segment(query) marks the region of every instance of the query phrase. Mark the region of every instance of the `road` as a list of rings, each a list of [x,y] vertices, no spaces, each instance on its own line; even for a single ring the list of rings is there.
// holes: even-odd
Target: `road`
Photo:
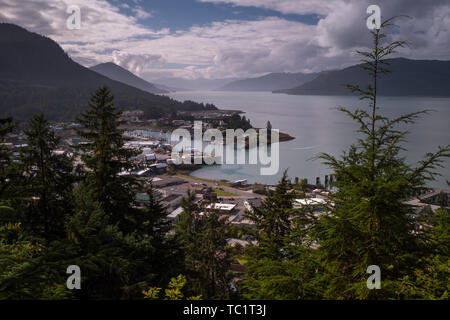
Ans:
[[[197,179],[186,176],[177,176],[182,179],[187,183],[161,188],[168,193],[172,193],[181,194],[185,195],[189,189],[192,190],[197,190],[203,186],[209,187],[213,189],[221,189],[226,192],[231,193],[237,196],[218,196],[218,200],[219,198],[222,203],[231,203],[236,204],[236,212],[237,220],[240,221],[243,217],[245,210],[244,202],[249,199],[264,199],[264,196],[259,194],[253,193],[250,189],[250,191],[243,190],[236,188],[220,185],[214,182],[200,181]]]

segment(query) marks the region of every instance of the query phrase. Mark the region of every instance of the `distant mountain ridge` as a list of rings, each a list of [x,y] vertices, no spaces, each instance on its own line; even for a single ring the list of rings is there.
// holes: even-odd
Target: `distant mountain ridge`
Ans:
[[[154,80],[154,83],[158,83],[158,86],[162,84],[169,87],[180,88],[184,88],[184,90],[192,91],[205,90],[214,90],[225,85],[230,82],[238,79],[234,78],[222,79],[207,79],[203,78],[193,79],[188,79],[172,77],[164,77],[166,78],[161,78]],[[183,91],[181,89],[176,91]]]
[[[108,86],[115,98],[115,105],[121,109],[143,109],[147,118],[155,118],[168,114],[174,110],[198,110],[206,108],[204,104],[189,102],[182,103],[165,96],[155,95],[114,80],[108,78],[80,65],[72,60],[55,41],[41,35],[30,32],[23,28],[12,24],[0,23],[0,116],[12,116],[18,120],[26,120],[33,114],[42,112],[51,120],[75,119],[83,109],[87,108],[90,95],[100,86]],[[207,108],[213,108],[209,104]]]
[[[169,91],[159,88],[154,84],[142,79],[131,72],[120,66],[116,64],[111,62],[102,63],[89,68],[96,72],[113,80],[118,81],[142,90],[145,91],[156,94],[165,93],[169,93]]]
[[[426,60],[414,60],[402,58],[389,59],[387,68],[391,70],[391,73],[380,75],[377,90],[378,94],[382,96],[450,96],[450,61]],[[294,88],[274,91],[276,93],[284,93],[294,95],[353,95],[345,86],[345,84],[359,85],[364,88],[371,83],[370,76],[357,65],[340,70],[325,73],[310,81]]]
[[[189,91],[189,90],[182,88],[168,86],[158,83],[153,84],[158,88],[162,90],[167,91],[166,93],[176,92],[181,91]]]
[[[251,78],[233,81],[218,89],[218,91],[269,91],[269,92],[301,85],[316,78],[320,73],[312,73],[308,74],[302,73],[271,73],[269,74],[255,78]]]

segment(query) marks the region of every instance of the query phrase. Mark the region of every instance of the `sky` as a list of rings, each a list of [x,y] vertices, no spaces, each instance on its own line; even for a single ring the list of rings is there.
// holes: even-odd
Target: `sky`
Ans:
[[[396,20],[396,25],[390,32],[389,40],[408,40],[409,46],[399,52],[399,56],[416,59],[450,60],[450,0],[216,0],[5,0],[0,0],[0,21],[17,24],[29,30],[53,38],[76,61],[87,67],[104,62],[113,62],[150,81],[161,78],[174,77],[189,79],[215,79],[256,77],[272,72],[314,72],[342,68],[359,62],[359,57],[353,52],[370,47],[370,34],[366,26],[367,6],[375,4],[380,6],[383,19],[401,15],[407,15]],[[71,30],[65,26],[69,15],[66,11],[69,5],[78,5],[81,11],[81,29]]]

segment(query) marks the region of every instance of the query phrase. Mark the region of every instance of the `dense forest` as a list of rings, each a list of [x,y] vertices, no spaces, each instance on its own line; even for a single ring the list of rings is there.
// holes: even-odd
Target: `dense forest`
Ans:
[[[105,86],[92,93],[88,109],[79,115],[79,135],[93,143],[83,145],[78,152],[84,166],[74,167],[74,158],[53,152],[60,141],[43,115],[35,115],[30,119],[25,133],[28,145],[15,160],[7,148],[0,149],[0,299],[449,299],[450,253],[450,211],[445,206],[433,213],[417,215],[415,208],[403,202],[408,196],[424,189],[444,157],[450,156],[449,145],[429,154],[415,167],[408,165],[400,153],[407,132],[399,131],[397,126],[403,122],[411,124],[427,111],[404,115],[391,119],[383,116],[377,102],[377,85],[387,71],[386,58],[405,42],[386,43],[382,29],[390,26],[387,20],[381,30],[372,32],[374,45],[372,52],[360,52],[372,81],[366,88],[349,85],[349,89],[360,94],[367,107],[355,110],[341,109],[359,125],[360,138],[339,157],[321,153],[317,158],[332,168],[336,177],[336,189],[324,214],[317,215],[315,205],[295,209],[286,172],[277,186],[253,212],[247,212],[247,217],[255,226],[244,231],[234,228],[217,213],[206,209],[207,203],[198,204],[190,192],[182,202],[183,212],[178,222],[172,226],[165,219],[167,214],[151,184],[144,184],[132,176],[118,175],[122,170],[132,167],[132,152],[125,148],[119,125],[120,112],[116,110],[111,92]],[[79,265],[82,273],[81,290],[67,290],[67,267],[71,265]],[[381,290],[368,290],[366,268],[371,265],[381,267]],[[248,247],[229,247],[226,239],[245,234],[251,241]],[[0,119],[1,140],[14,128],[12,118]],[[146,192],[150,199],[144,207],[135,203],[136,192]],[[246,268],[238,278],[231,271],[231,265],[238,262]]]

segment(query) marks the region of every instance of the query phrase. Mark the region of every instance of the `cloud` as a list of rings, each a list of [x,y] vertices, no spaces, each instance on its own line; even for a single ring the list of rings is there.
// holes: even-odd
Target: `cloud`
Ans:
[[[119,65],[138,75],[140,75],[143,70],[150,66],[160,66],[166,63],[165,59],[161,55],[157,54],[152,55],[150,54],[131,54],[123,52],[118,51],[114,51],[112,54],[114,63]]]
[[[63,44],[67,42],[92,43],[93,42],[109,42],[121,40],[134,37],[158,35],[159,32],[138,23],[138,16],[143,16],[146,14],[141,12],[139,7],[135,7],[137,16],[130,16],[120,13],[119,7],[111,4],[105,0],[23,0],[19,3],[14,0],[0,0],[0,20],[4,22],[16,23],[32,31],[44,34]],[[77,30],[70,30],[66,28],[66,21],[69,16],[66,12],[68,5],[76,5],[80,7],[81,13],[81,29]]]
[[[131,9],[135,14],[135,17],[138,19],[146,19],[153,16],[152,15],[152,14],[146,11],[139,6],[137,6]]]
[[[329,0],[325,1],[317,0],[197,0],[200,2],[231,4],[237,6],[260,7],[277,11],[286,14],[328,14],[335,9],[336,6],[346,1],[343,0]]]
[[[130,9],[121,7],[120,2],[109,2],[102,0],[25,0],[18,4],[16,0],[0,0],[0,20],[15,23],[28,29],[48,36],[56,41],[77,61],[88,66],[101,62],[113,61],[152,80],[162,74],[188,78],[228,78],[257,76],[270,72],[309,72],[340,68],[356,63],[359,59],[353,52],[357,49],[363,49],[371,45],[369,32],[366,27],[366,8],[372,1],[362,0],[197,0],[202,2],[225,3],[235,6],[251,6],[275,10],[285,14],[320,14],[320,19],[316,25],[310,25],[280,17],[266,17],[251,21],[239,20],[218,21],[203,25],[196,25],[186,30],[155,29],[143,24],[142,19],[148,18],[150,13],[142,10],[139,0],[129,4]],[[405,14],[411,17],[396,20],[397,26],[388,40],[404,39],[410,41],[410,47],[399,52],[402,56],[419,59],[447,59],[450,55],[450,4],[448,0],[378,0],[384,18]],[[68,15],[65,11],[69,3],[81,6],[81,30],[68,30],[65,26]]]

